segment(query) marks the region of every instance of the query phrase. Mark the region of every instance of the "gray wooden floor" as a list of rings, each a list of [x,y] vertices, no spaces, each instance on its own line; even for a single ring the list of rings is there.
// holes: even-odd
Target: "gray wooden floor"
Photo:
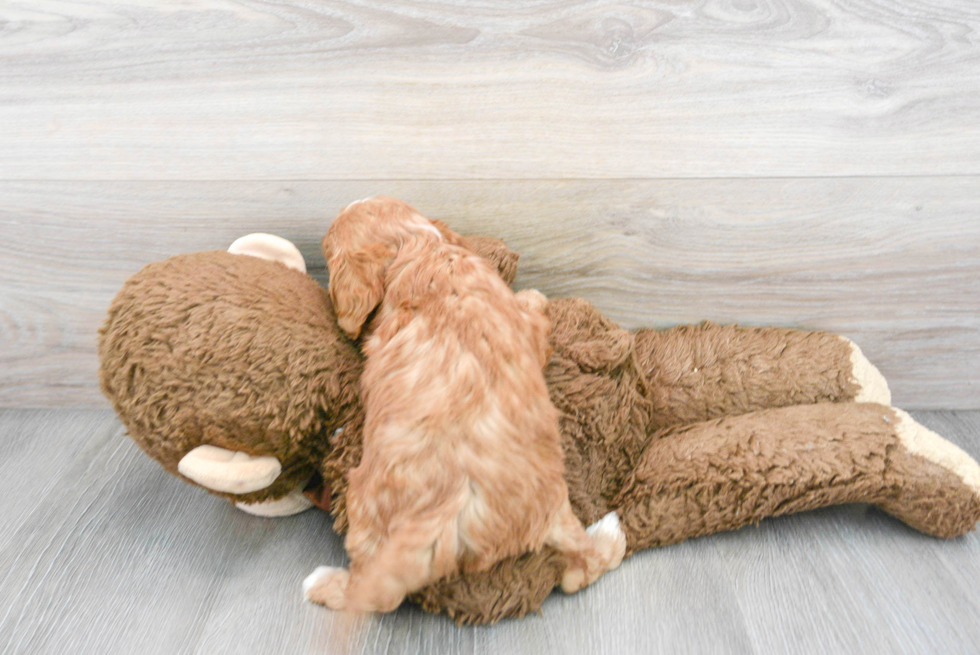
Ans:
[[[117,419],[107,410],[34,410],[0,410],[0,653],[332,653],[332,614],[301,601],[300,582],[316,565],[343,563],[343,547],[325,514],[313,511],[294,517],[270,520],[252,517],[169,476],[125,438]],[[354,653],[582,653],[976,653],[980,648],[980,539],[977,534],[946,542],[925,537],[870,507],[848,506],[767,521],[758,526],[639,554],[586,591],[573,596],[553,595],[538,615],[489,627],[463,628],[409,606],[371,622],[357,640]],[[916,418],[976,456],[980,456],[980,412],[918,412]]]

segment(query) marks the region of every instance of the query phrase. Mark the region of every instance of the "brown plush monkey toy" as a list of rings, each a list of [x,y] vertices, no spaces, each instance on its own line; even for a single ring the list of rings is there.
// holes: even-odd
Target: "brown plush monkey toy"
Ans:
[[[757,522],[764,518],[841,503],[871,503],[926,534],[948,539],[972,530],[980,517],[980,468],[969,455],[891,406],[886,382],[850,340],[824,332],[700,325],[661,330],[624,331],[582,299],[550,301],[553,353],[546,369],[552,400],[561,412],[567,479],[572,506],[584,525],[616,510],[627,539],[627,554]],[[344,532],[346,473],[359,463],[362,411],[359,400],[360,352],[337,326],[326,290],[306,274],[302,256],[290,242],[268,235],[249,235],[228,250],[181,255],[149,265],[129,279],[113,301],[100,337],[101,385],[134,440],[169,472],[230,500],[247,512],[269,516],[293,514],[315,503],[334,512],[336,530]],[[562,578],[562,560],[548,549],[501,562],[488,571],[444,580],[410,597],[431,612],[444,612],[460,623],[486,623],[536,610]],[[515,277],[517,256],[496,239],[471,238],[470,247],[493,262],[508,283]]]

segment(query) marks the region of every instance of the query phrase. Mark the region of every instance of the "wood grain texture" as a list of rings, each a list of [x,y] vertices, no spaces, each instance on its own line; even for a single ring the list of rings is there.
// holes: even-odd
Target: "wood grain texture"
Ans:
[[[724,561],[754,644],[759,652],[790,653],[823,652],[972,653],[980,642],[980,625],[965,618],[980,612],[980,598],[977,594],[980,567],[969,551],[980,546],[976,532],[964,538],[940,543],[907,527],[874,508],[856,505],[765,521],[748,541],[743,531],[718,535],[713,542]],[[915,418],[976,457],[980,449],[978,413],[915,413]]]
[[[0,182],[0,330],[0,406],[47,405],[105,406],[96,386],[95,334],[110,300],[126,278],[145,264],[177,253],[226,247],[237,237],[256,230],[277,233],[298,243],[315,276],[324,281],[319,241],[337,211],[353,199],[381,193],[404,197],[430,216],[443,218],[461,232],[499,235],[522,254],[518,286],[539,288],[551,297],[583,296],[622,325],[660,327],[703,320],[832,330],[856,340],[891,382],[896,405],[914,408],[977,408],[980,389],[980,177],[897,179],[417,182],[195,182]]]
[[[338,653],[333,614],[301,601],[300,582],[316,565],[345,563],[342,545],[325,514],[313,511],[285,519],[263,519],[242,514],[225,502],[168,475],[134,446],[108,410],[0,410],[0,594],[0,652],[22,655],[65,652],[166,654],[283,653]],[[587,590],[569,597],[557,592],[546,601],[541,614],[489,627],[463,628],[409,606],[365,623],[350,653],[510,654],[731,653],[974,653],[979,640],[980,536],[974,533],[947,542],[930,538],[867,506],[846,506],[764,521],[761,525],[637,554]],[[916,418],[977,457],[980,453],[980,412],[915,413]]]
[[[104,441],[107,435],[119,433],[119,424],[114,415],[104,410],[48,410],[29,412],[0,412],[0,496],[3,508],[0,512],[0,551],[14,543],[16,535],[27,525],[36,521],[36,515],[51,498],[51,494],[64,476],[76,466],[78,461],[91,459],[91,451]],[[0,579],[8,572],[4,567],[0,567]]]
[[[180,3],[3,1],[0,12],[0,179],[431,179],[816,176],[980,174],[980,6],[973,0],[724,0],[637,3],[540,0],[522,5],[401,0],[312,3],[241,0],[192,0]]]

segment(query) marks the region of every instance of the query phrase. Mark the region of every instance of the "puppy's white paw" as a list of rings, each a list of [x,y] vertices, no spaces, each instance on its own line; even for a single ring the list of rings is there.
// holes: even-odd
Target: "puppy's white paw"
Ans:
[[[303,580],[302,585],[304,596],[308,596],[309,591],[320,579],[334,571],[338,570],[338,567],[319,566]]]
[[[310,575],[305,578],[302,584],[304,596],[308,601],[324,605],[331,609],[338,610],[343,609],[346,605],[346,590],[349,579],[349,571],[343,568],[319,566]]]
[[[568,567],[565,571],[562,578],[561,585],[563,592],[570,594],[577,592],[586,585],[586,571],[581,568],[574,568]]]
[[[626,548],[626,537],[622,530],[618,516],[615,512],[610,512],[600,520],[588,527],[586,531],[592,539],[597,549],[608,563],[605,570],[613,570],[621,564]]]
[[[611,512],[587,528],[586,532],[592,541],[595,552],[599,556],[599,561],[595,563],[596,568],[592,571],[593,563],[589,565],[590,571],[580,568],[567,567],[564,573],[561,582],[562,590],[566,593],[573,593],[592,583],[605,572],[615,569],[621,564],[627,545],[625,535],[621,528],[618,516],[615,512]]]

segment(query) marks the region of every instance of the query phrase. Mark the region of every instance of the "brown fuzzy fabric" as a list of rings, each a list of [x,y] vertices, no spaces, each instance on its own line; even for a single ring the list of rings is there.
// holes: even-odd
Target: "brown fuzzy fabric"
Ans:
[[[494,264],[503,280],[509,285],[513,283],[516,276],[519,257],[518,253],[510,250],[501,240],[484,236],[465,237],[466,245],[475,252]]]
[[[624,485],[615,505],[623,509],[622,524],[628,538],[628,553],[759,522],[763,518],[844,503],[871,503],[927,534],[946,538],[971,530],[980,516],[980,500],[960,478],[927,460],[908,452],[896,434],[897,417],[891,408],[873,403],[820,404],[780,408],[709,421],[655,436],[637,468]]]
[[[313,476],[325,455],[329,435],[357,411],[361,358],[354,344],[339,335],[327,292],[309,276],[260,258],[217,251],[183,255],[149,265],[129,279],[115,298],[100,333],[100,384],[135,441],[150,455],[176,476],[178,460],[198,445],[209,444],[256,455],[275,455],[284,469],[271,487],[245,495],[218,494],[238,501],[255,502],[280,497]]]
[[[575,513],[588,525],[613,509],[621,516],[630,552],[738,527],[771,516],[845,502],[870,502],[927,534],[949,538],[973,529],[980,515],[980,500],[955,474],[906,450],[895,433],[896,417],[889,407],[855,403],[848,345],[833,334],[779,329],[724,327],[706,324],[663,331],[621,329],[584,300],[564,299],[550,302],[553,353],[545,370],[553,401],[560,411],[569,491]],[[173,473],[182,455],[202,443],[280,458],[285,471],[270,488],[245,496],[222,495],[249,502],[281,496],[316,470],[324,486],[309,491],[321,506],[331,506],[338,532],[346,528],[346,475],[360,460],[363,416],[357,393],[362,360],[357,349],[337,328],[327,293],[309,277],[268,261],[216,252],[177,257],[147,267],[128,281],[113,303],[100,337],[101,385],[133,437],[148,454]],[[501,562],[488,571],[440,581],[411,597],[429,611],[444,612],[459,623],[487,623],[537,610],[561,578],[562,561],[548,549]],[[504,278],[512,281],[518,257],[497,240],[470,238],[469,245],[496,263]]]
[[[742,414],[759,409],[826,402],[853,401],[859,390],[851,380],[850,347],[846,341],[831,333],[766,327],[744,328],[703,323],[676,327],[665,331],[641,330],[636,333],[637,356],[643,363],[650,387],[653,412],[650,429],[654,431],[676,425],[685,425],[724,416]]]

